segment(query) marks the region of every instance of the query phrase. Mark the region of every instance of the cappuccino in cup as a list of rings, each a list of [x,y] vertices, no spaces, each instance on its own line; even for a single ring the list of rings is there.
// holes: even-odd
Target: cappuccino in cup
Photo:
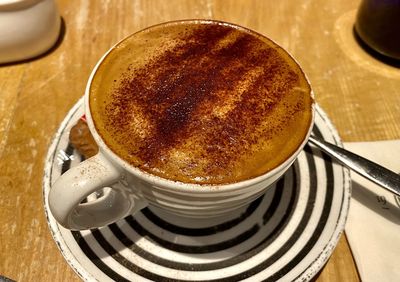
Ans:
[[[311,88],[301,68],[287,52],[268,38],[248,29],[233,24],[209,20],[186,20],[161,24],[140,31],[124,39],[109,50],[96,65],[89,79],[84,97],[86,119],[91,133],[99,148],[99,153],[67,171],[53,185],[49,194],[49,206],[54,217],[63,226],[70,229],[84,229],[100,227],[114,222],[149,206],[181,216],[199,218],[222,216],[244,206],[263,194],[292,164],[306,143],[313,127],[314,105]],[[103,197],[94,201],[82,203],[87,196],[105,187],[109,188]]]
[[[90,87],[90,108],[96,130],[110,149],[129,164],[149,173],[163,178],[186,183],[215,184],[225,184],[238,182],[264,174],[279,165],[298,149],[307,134],[312,117],[310,87],[300,67],[283,49],[264,36],[243,28],[218,22],[196,21],[184,21],[155,26],[132,35],[120,43],[104,60],[98,69]]]

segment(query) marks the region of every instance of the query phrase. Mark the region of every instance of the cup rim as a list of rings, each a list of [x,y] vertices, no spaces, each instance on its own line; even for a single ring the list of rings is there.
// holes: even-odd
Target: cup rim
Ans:
[[[165,22],[150,26],[133,33],[119,41],[114,45],[102,56],[93,69],[89,77],[86,87],[84,97],[84,104],[86,120],[94,139],[99,147],[99,153],[104,154],[115,163],[120,166],[133,175],[140,179],[155,185],[175,191],[182,190],[200,194],[214,190],[223,191],[225,192],[251,186],[264,181],[272,177],[291,165],[295,160],[306,144],[313,128],[315,117],[315,109],[316,105],[314,97],[314,93],[309,80],[297,60],[285,49],[268,37],[249,29],[236,24],[226,22],[217,20],[201,19],[188,19],[184,20],[178,20]],[[312,100],[311,107],[311,117],[309,127],[303,141],[293,153],[288,156],[286,160],[274,168],[258,176],[236,182],[223,184],[189,183],[169,179],[158,176],[145,171],[128,163],[110,149],[98,133],[93,121],[90,109],[90,91],[92,82],[100,66],[106,57],[121,44],[129,38],[140,32],[161,26],[177,24],[186,22],[203,23],[213,24],[214,23],[231,26],[235,28],[239,28],[266,38],[287,53],[292,60],[296,63],[303,74],[307,83],[310,87],[310,96]]]

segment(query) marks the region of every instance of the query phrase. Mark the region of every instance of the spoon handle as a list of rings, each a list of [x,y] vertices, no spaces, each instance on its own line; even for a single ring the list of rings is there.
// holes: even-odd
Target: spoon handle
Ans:
[[[318,147],[323,151],[347,167],[382,187],[393,193],[398,196],[400,196],[400,175],[397,174],[371,161],[360,156],[335,145],[329,143],[319,139],[314,136],[310,136],[309,139],[310,142]]]

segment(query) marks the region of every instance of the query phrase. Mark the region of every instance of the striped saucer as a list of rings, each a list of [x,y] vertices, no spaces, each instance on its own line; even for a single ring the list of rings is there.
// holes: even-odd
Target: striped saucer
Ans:
[[[193,220],[166,213],[153,207],[146,208],[134,216],[129,216],[118,222],[102,228],[82,231],[70,231],[57,224],[49,209],[47,196],[52,183],[64,172],[84,159],[73,148],[68,140],[69,130],[83,114],[83,103],[81,99],[71,110],[61,125],[51,145],[46,162],[43,189],[44,202],[46,215],[53,238],[67,262],[84,281],[236,281],[240,280],[257,281],[307,281],[317,274],[327,261],[334,249],[344,228],[350,200],[350,178],[348,170],[334,162],[327,156],[314,147],[307,146],[286,174],[270,189],[261,197],[245,207],[221,218]],[[314,134],[330,142],[341,145],[339,137],[322,109],[317,106]]]

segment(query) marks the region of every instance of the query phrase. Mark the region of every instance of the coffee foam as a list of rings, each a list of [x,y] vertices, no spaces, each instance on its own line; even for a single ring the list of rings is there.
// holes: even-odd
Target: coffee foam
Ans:
[[[135,34],[122,42],[106,57],[95,74],[90,91],[90,108],[96,129],[107,145],[118,155],[134,166],[148,172],[168,179],[190,183],[224,184],[236,182],[260,175],[279,165],[299,147],[308,131],[312,118],[311,107],[312,103],[311,90],[300,68],[286,52],[268,39],[248,30],[221,23],[188,21],[156,26]]]

